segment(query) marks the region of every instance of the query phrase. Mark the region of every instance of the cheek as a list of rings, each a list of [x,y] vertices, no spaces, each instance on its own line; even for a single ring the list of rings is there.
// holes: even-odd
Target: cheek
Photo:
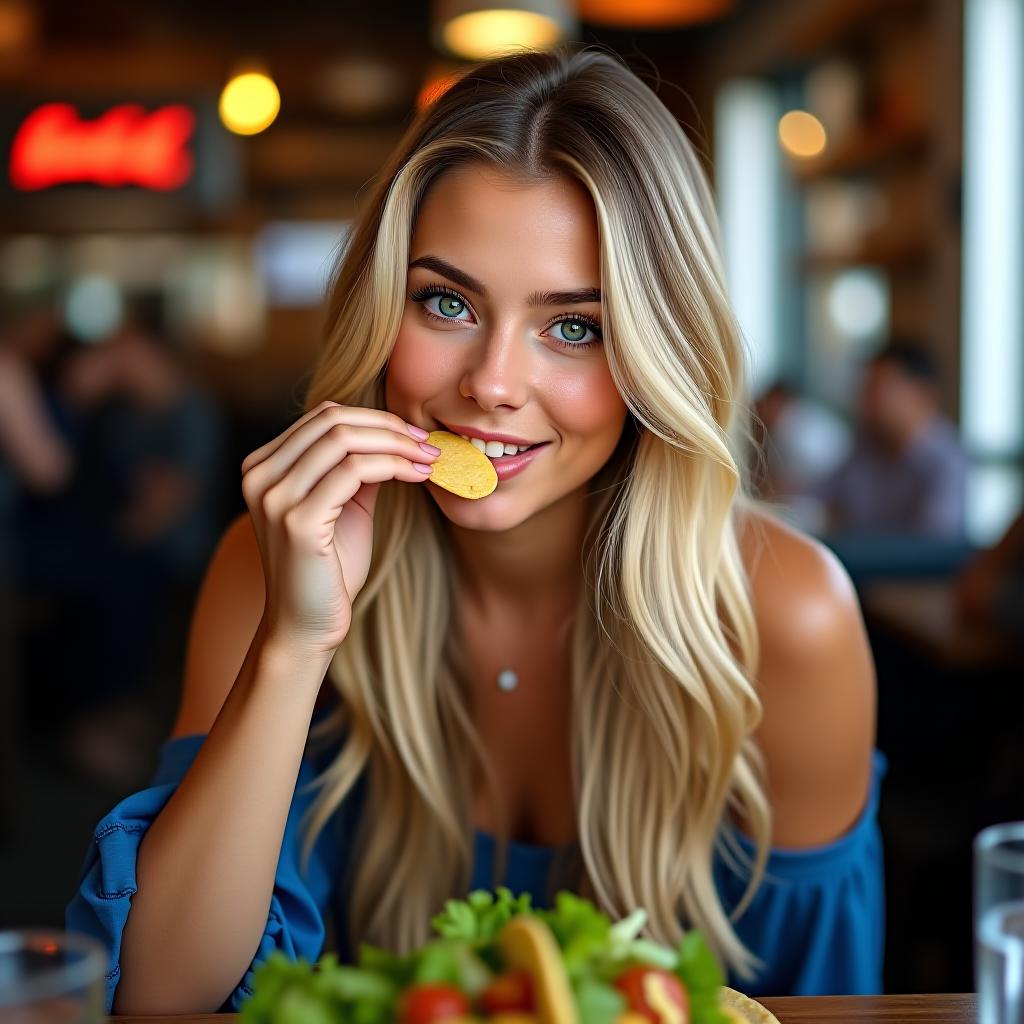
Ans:
[[[388,408],[396,410],[414,405],[420,401],[443,390],[443,384],[449,380],[454,369],[450,364],[452,356],[450,348],[433,342],[430,332],[420,331],[403,320],[388,363],[385,388]]]
[[[560,425],[568,438],[574,438],[581,444],[610,452],[619,438],[626,415],[626,407],[604,362],[599,366],[577,366],[575,372],[570,371],[553,378],[548,392],[551,421]]]

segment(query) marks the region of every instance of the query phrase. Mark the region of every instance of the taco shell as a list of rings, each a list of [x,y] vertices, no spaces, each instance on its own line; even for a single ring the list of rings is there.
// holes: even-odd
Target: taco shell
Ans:
[[[511,918],[504,926],[499,937],[499,945],[508,968],[527,971],[534,980],[537,1003],[537,1017],[542,1024],[579,1024],[579,1016],[572,990],[555,937],[546,924],[536,917],[522,915]],[[721,988],[721,1005],[734,1024],[780,1024],[776,1017],[759,1002],[727,986]],[[618,1020],[629,1021],[634,1015],[626,1012]]]
[[[538,918],[526,915],[512,917],[502,928],[498,942],[508,968],[528,971],[534,982],[538,1016],[542,1024],[578,1024],[579,1016],[571,986],[562,961],[561,953],[554,935],[546,924]]]
[[[765,1007],[755,1000],[727,986],[723,986],[721,993],[721,1005],[732,1018],[735,1024],[780,1024],[777,1018]]]

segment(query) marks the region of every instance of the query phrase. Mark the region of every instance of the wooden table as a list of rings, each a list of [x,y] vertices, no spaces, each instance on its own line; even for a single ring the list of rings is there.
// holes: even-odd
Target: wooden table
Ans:
[[[889,580],[865,584],[862,589],[861,600],[865,615],[938,665],[962,669],[976,669],[1024,664],[1024,646],[1009,636],[984,623],[964,622],[957,613],[953,585],[949,580]]]
[[[763,1002],[778,1018],[781,1024],[903,1024],[976,1024],[976,996],[972,994],[929,994],[924,995],[852,996],[791,997],[763,998]],[[235,1024],[238,1014],[208,1014],[210,1015],[142,1016],[117,1015],[108,1019],[115,1024]]]

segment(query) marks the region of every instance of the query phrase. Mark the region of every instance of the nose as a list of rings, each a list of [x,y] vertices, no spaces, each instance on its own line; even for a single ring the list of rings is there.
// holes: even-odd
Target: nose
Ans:
[[[525,403],[530,388],[532,372],[532,357],[529,344],[512,326],[499,327],[488,332],[469,345],[465,368],[460,383],[460,391],[464,397],[475,399],[482,408],[489,408],[504,405],[518,407]]]

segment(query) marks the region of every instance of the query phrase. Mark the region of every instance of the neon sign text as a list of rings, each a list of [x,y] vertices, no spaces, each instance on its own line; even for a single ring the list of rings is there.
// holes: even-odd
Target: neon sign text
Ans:
[[[159,191],[178,189],[189,180],[195,161],[187,146],[195,125],[195,114],[184,105],[168,105],[147,114],[142,107],[131,103],[116,106],[94,121],[83,121],[71,104],[53,103],[39,107],[22,122],[12,143],[9,174],[12,187],[29,192],[67,183],[86,183],[115,188],[132,185]]]

